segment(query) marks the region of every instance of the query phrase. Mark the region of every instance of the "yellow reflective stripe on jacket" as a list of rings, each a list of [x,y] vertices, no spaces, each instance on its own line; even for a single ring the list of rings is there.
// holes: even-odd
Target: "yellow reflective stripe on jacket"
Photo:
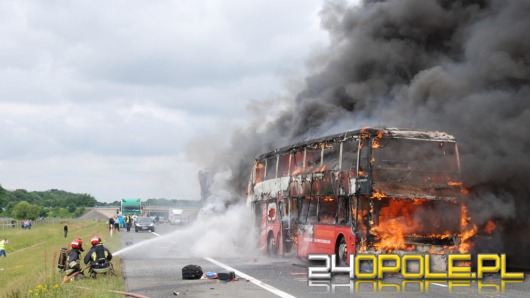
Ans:
[[[97,253],[95,252],[94,251],[91,255],[91,257],[93,261],[97,261]],[[105,250],[104,255],[105,259],[109,258],[108,257],[108,252],[106,251]]]

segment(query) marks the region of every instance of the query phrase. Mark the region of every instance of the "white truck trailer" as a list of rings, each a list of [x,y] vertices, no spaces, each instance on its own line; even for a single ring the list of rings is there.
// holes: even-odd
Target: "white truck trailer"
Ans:
[[[179,225],[183,224],[183,210],[181,209],[171,209],[170,212],[169,217],[169,221],[171,225]]]

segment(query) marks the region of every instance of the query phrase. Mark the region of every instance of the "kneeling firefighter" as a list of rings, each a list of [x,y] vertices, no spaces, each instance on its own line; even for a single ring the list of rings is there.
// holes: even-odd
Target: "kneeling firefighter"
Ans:
[[[112,264],[110,262],[112,259],[112,255],[110,251],[105,247],[103,245],[101,238],[97,236],[93,236],[91,240],[92,247],[91,248],[84,258],[84,262],[86,265],[90,265],[90,271],[93,276],[96,274],[105,273],[109,272],[112,268]]]
[[[83,272],[81,268],[80,255],[84,251],[83,247],[83,243],[81,239],[77,238],[71,242],[71,249],[68,253],[68,255],[66,263],[68,267],[65,271],[66,277],[69,277],[76,274],[75,278],[84,278]]]

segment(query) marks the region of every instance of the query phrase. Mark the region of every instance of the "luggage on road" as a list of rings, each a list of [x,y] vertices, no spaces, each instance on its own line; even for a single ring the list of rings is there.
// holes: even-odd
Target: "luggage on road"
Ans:
[[[202,277],[203,273],[202,269],[200,266],[191,264],[189,265],[187,265],[182,268],[182,278],[185,279],[199,279]]]
[[[224,281],[232,281],[234,278],[235,280],[235,272],[233,271],[225,270],[223,271],[217,272],[218,279]]]

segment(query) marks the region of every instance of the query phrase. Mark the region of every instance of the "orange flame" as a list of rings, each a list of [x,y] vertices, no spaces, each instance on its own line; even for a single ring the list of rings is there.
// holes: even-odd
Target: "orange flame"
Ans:
[[[446,253],[442,248],[434,246],[430,247],[430,248],[428,252],[428,254],[433,254],[442,255]]]
[[[486,224],[484,228],[484,230],[487,234],[491,234],[495,229],[496,228],[496,224],[492,221],[494,220],[489,220]]]
[[[326,166],[328,165],[324,164],[323,165],[317,168],[313,171],[312,172],[316,173],[320,173],[325,172],[326,168]]]
[[[383,193],[376,190],[372,195],[371,198],[374,199],[379,199],[379,200],[383,198],[386,198],[387,196],[387,195]]]
[[[419,204],[421,204],[420,200],[415,200],[412,202],[405,200],[389,200],[389,206],[381,208],[378,225],[371,228],[370,232],[375,235],[378,240],[373,246],[378,250],[383,250],[391,253],[394,250],[413,250],[415,246],[405,242],[405,235],[410,235],[417,227],[417,222],[414,221],[412,215]],[[376,198],[381,199],[386,197],[386,194],[377,191],[372,195],[372,199]]]
[[[375,138],[374,138],[372,146],[373,149],[380,148],[381,146],[379,142],[379,141],[383,136],[383,132],[381,131],[380,130]]]
[[[302,174],[303,170],[302,172],[302,168],[297,168],[299,169],[294,170],[291,175],[295,176],[296,175]]]
[[[461,241],[460,245],[458,249],[460,253],[467,253],[473,247],[473,243],[466,242],[477,233],[478,227],[474,224],[470,223],[471,217],[467,213],[467,207],[462,204],[461,207],[461,229],[462,231],[460,235]]]
[[[415,245],[409,239],[409,237],[413,239],[418,238],[429,239],[450,240],[455,234],[449,229],[445,231],[442,230],[430,233],[426,230],[425,222],[416,217],[417,210],[429,205],[430,200],[424,199],[401,200],[390,198],[379,211],[377,226],[370,226],[370,233],[376,237],[377,241],[373,243],[373,247],[378,250],[389,252],[396,250],[404,250],[409,251],[415,249]],[[477,226],[469,224],[470,219],[467,215],[467,209],[461,206],[463,215],[460,222],[460,226],[467,227],[459,236],[462,240],[462,247],[458,246],[450,247],[432,246],[429,253],[440,254],[445,254],[452,250],[456,250],[461,249],[462,253],[468,251],[471,247],[469,240],[477,231]],[[371,198],[380,200],[384,198],[388,198],[386,194],[376,190]],[[437,224],[437,220],[433,220],[428,226],[432,226]]]
[[[369,133],[366,128],[362,128],[360,133],[362,138],[366,138],[369,137]]]
[[[405,249],[406,247],[404,235],[404,231],[406,227],[406,224],[400,220],[395,218],[387,221],[385,223],[373,228],[371,230],[376,236],[380,241],[374,244],[374,247],[378,250],[384,250],[388,252],[398,249]]]

